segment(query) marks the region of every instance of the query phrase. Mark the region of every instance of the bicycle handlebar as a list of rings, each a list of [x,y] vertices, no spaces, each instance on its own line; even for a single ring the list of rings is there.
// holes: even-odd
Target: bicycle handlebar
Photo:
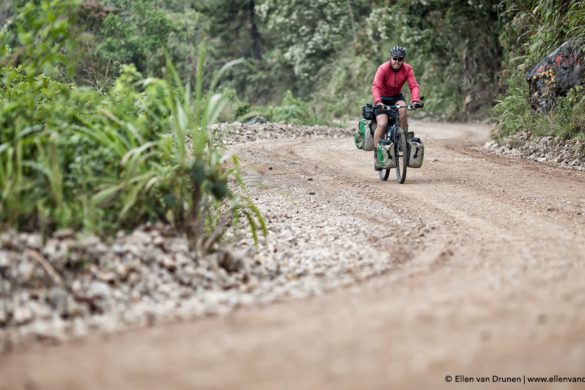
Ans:
[[[383,104],[375,106],[376,109],[376,107],[380,109],[385,110],[401,109],[414,110],[419,109],[424,107],[424,103],[420,102],[418,102],[419,106],[415,107],[413,104],[409,104],[405,106],[393,105],[388,106]]]

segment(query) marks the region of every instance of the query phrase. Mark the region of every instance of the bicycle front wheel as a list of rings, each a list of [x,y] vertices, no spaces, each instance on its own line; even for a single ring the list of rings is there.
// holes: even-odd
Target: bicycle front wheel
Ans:
[[[406,134],[401,128],[399,135],[395,144],[396,171],[396,180],[401,184],[405,182],[408,163],[408,146],[406,138]]]
[[[381,181],[387,181],[388,177],[389,177],[390,169],[383,169],[378,172],[379,173],[379,177]]]

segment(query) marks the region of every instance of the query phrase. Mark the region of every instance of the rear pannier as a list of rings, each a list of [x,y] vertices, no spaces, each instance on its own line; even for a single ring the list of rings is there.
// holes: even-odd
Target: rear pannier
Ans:
[[[374,149],[373,136],[369,124],[364,118],[359,121],[358,130],[354,134],[354,138],[355,146],[360,149],[367,151],[371,151]]]

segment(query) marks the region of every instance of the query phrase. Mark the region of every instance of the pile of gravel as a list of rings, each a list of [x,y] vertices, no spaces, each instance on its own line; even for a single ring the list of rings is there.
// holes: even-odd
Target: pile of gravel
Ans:
[[[253,278],[264,277],[272,272],[264,267],[246,264],[241,256],[229,251],[220,251],[198,260],[188,248],[187,240],[166,226],[146,226],[127,234],[121,233],[109,242],[92,235],[79,235],[69,230],[59,231],[43,243],[42,235],[11,232],[0,233],[0,350],[30,339],[60,340],[72,336],[84,335],[92,329],[110,331],[133,325],[148,325],[155,321],[208,313],[214,313],[231,308],[238,303],[226,291],[244,286]]]
[[[352,134],[356,130],[348,127],[343,128],[320,126],[304,126],[276,123],[269,123],[261,121],[258,123],[248,124],[236,122],[232,123],[223,123],[212,126],[212,131],[221,141],[225,145],[231,145],[264,140],[268,140],[305,137],[345,137]],[[357,120],[355,126],[357,129]]]
[[[313,211],[290,215],[285,202],[277,195],[262,198],[259,203],[269,221],[269,240],[257,248],[252,246],[249,238],[240,238],[229,251],[225,249],[198,259],[189,251],[187,240],[166,226],[146,226],[127,234],[121,233],[109,242],[95,236],[75,234],[71,231],[59,231],[44,243],[40,235],[9,231],[0,234],[0,352],[30,341],[59,341],[84,335],[92,331],[109,332],[127,328],[148,326],[161,322],[189,319],[199,316],[225,313],[242,306],[266,304],[286,298],[300,298],[316,295],[388,272],[393,265],[390,258],[381,258],[374,249],[366,248],[351,238],[367,236],[364,228],[349,215],[329,213],[318,226],[308,227],[314,219]]]
[[[535,137],[526,132],[522,132],[507,138],[500,143],[493,141],[488,142],[485,146],[490,152],[499,155],[525,158],[539,162],[552,164],[560,167],[581,170],[585,170],[585,142],[577,140],[564,140],[552,137]]]

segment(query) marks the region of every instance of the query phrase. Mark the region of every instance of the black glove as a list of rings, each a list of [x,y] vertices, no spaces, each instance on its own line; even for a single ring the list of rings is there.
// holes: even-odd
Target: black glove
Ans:
[[[423,107],[423,103],[415,101],[416,102],[412,102],[412,105],[411,105],[413,109],[423,108],[421,107]]]

